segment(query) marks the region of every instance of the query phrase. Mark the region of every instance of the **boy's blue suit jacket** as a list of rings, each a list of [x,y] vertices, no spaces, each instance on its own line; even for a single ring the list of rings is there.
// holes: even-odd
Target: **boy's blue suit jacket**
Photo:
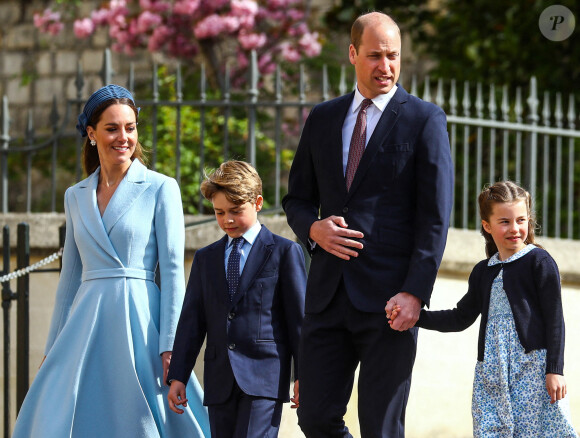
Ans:
[[[204,358],[204,404],[208,405],[224,403],[230,394],[234,379],[245,394],[288,401],[291,372],[291,359],[294,358],[294,379],[298,378],[297,360],[299,339],[304,312],[306,277],[303,252],[298,244],[274,234],[263,225],[249,254],[240,279],[239,290],[230,302],[224,261],[227,236],[195,253],[183,307],[178,325],[168,379],[187,382],[206,336],[207,342]]]

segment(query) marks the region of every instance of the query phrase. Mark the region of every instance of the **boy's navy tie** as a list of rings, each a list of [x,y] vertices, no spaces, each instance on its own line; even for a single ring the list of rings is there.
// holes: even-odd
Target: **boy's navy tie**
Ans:
[[[232,301],[234,296],[237,291],[240,275],[240,257],[241,257],[238,246],[241,246],[243,243],[243,237],[239,237],[232,240],[232,249],[228,258],[227,269],[227,278],[230,301]]]

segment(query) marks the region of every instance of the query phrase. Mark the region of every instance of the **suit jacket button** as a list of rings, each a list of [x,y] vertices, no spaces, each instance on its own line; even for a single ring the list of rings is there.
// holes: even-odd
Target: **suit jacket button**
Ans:
[[[236,346],[235,347],[235,343],[231,343],[233,344],[229,344],[228,347],[229,350],[234,350]]]
[[[349,210],[348,207],[344,207],[342,210],[343,213],[348,213]]]
[[[235,313],[234,312],[230,312],[227,317],[230,321],[234,319],[235,315]]]

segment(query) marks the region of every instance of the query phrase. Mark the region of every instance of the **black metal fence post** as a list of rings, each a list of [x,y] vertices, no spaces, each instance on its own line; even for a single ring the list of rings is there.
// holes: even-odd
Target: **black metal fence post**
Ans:
[[[10,289],[10,281],[8,280],[2,283],[2,298],[4,339],[3,340],[4,349],[3,360],[4,382],[4,392],[3,396],[4,410],[4,438],[10,438],[10,346],[10,314],[12,298],[12,293]],[[5,225],[3,228],[3,266],[2,275],[7,275],[10,271],[10,235],[9,226]]]
[[[18,413],[28,390],[29,384],[29,294],[29,275],[23,275],[17,279],[17,381],[16,404]],[[29,226],[26,222],[18,224],[17,253],[17,269],[22,269],[27,267],[30,263]]]

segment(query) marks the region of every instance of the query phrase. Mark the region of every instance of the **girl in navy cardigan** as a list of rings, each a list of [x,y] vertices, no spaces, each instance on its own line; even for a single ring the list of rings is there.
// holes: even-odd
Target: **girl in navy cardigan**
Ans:
[[[559,273],[556,263],[548,253],[535,242],[535,222],[529,193],[514,183],[508,181],[496,183],[484,189],[479,196],[481,231],[485,239],[487,259],[478,263],[470,274],[468,291],[453,310],[433,311],[422,310],[416,326],[443,332],[461,331],[470,327],[481,313],[478,349],[478,360],[475,371],[472,405],[474,437],[578,437],[571,422],[563,370],[564,360],[564,324]],[[401,309],[396,303],[388,303],[386,309],[390,325]]]

